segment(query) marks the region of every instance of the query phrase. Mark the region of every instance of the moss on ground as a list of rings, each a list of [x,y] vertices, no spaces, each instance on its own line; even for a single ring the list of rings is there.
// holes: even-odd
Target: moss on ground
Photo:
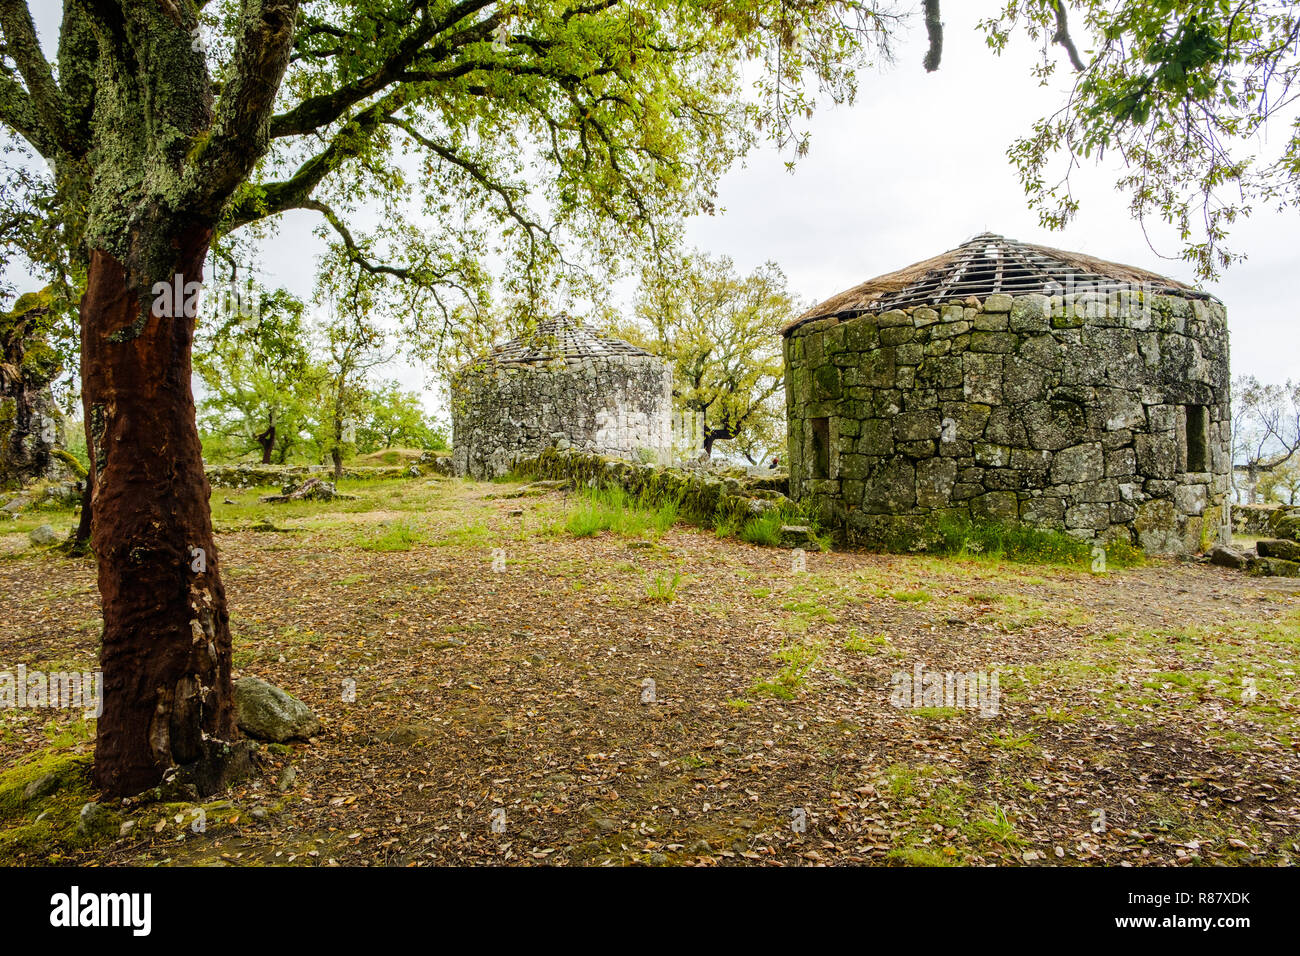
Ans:
[[[83,808],[96,802],[97,797],[90,780],[91,754],[52,746],[0,773],[0,866],[28,863],[58,864],[68,854],[89,845],[105,835],[110,826],[114,836],[117,829],[112,810],[90,811],[86,819],[95,820],[94,825],[80,826]]]

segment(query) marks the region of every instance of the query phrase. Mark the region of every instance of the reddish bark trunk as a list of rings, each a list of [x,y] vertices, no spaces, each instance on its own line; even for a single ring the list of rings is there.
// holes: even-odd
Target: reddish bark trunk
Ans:
[[[86,292],[81,302],[83,398],[93,484],[92,533],[104,619],[101,658],[104,712],[99,720],[94,765],[95,784],[111,794],[130,795],[157,785],[170,767],[189,766],[202,775],[229,750],[224,744],[237,738],[230,673],[231,640],[223,585],[220,578],[191,386],[191,349],[195,322],[174,302],[173,317],[151,315],[153,281],[173,281],[173,275],[132,277],[113,256],[96,249],[91,254]],[[212,231],[198,226],[182,234],[174,249],[174,273],[184,282],[200,281]]]

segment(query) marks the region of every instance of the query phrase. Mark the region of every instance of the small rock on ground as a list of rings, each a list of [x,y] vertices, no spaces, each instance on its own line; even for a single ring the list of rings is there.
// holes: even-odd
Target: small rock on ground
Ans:
[[[234,682],[237,724],[243,732],[257,739],[278,742],[308,738],[320,732],[321,723],[307,705],[277,687],[255,677],[242,677]]]
[[[1239,570],[1245,568],[1247,564],[1247,558],[1243,553],[1227,546],[1216,544],[1212,549],[1210,555],[1210,562],[1215,565]]]
[[[59,539],[59,535],[50,524],[44,524],[30,531],[28,536],[33,545],[38,546],[47,546],[56,543]]]

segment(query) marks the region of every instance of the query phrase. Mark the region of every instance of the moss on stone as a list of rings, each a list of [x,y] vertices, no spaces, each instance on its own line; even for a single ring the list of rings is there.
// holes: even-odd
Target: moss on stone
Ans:
[[[88,477],[88,469],[75,456],[63,449],[55,449],[50,453],[65,464],[68,468],[78,479],[83,480]]]
[[[536,456],[517,463],[514,469],[516,476],[527,479],[563,479],[579,487],[618,487],[647,505],[675,504],[680,515],[687,520],[709,527],[724,525],[742,528],[754,517],[777,515],[784,524],[817,524],[785,496],[785,482],[770,479],[754,479],[741,468],[732,473],[696,475],[665,468],[634,464],[601,456],[547,448]]]

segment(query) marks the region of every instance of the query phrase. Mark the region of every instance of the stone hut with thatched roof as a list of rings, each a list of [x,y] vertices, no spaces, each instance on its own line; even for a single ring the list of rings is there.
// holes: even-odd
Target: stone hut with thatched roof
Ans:
[[[595,334],[567,316],[542,321],[532,333],[505,343],[459,371],[452,381],[453,464],[457,474],[482,479],[505,474],[517,460],[535,455],[547,448],[572,449],[636,461],[663,463],[672,445],[672,370],[655,355],[621,340]]]
[[[983,233],[949,252],[859,285],[820,304],[784,327],[791,495],[808,504],[849,543],[906,542],[942,516],[1001,522],[1023,522],[1100,540],[1125,539],[1153,553],[1196,551],[1218,535],[1230,479],[1228,332],[1223,304],[1207,294],[1144,270]]]

